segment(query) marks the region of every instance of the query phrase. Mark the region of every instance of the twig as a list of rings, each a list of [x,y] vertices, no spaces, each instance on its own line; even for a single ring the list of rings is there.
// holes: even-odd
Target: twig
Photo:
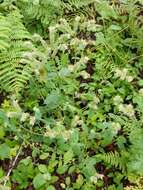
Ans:
[[[5,178],[4,182],[4,186],[6,186],[6,184],[11,173],[13,169],[20,154],[22,149],[22,147],[24,143],[22,143],[15,158],[13,161],[11,166]]]

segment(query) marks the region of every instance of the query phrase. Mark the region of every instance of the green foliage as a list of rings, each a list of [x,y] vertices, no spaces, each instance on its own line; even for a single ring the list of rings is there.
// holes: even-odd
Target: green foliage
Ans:
[[[111,164],[113,166],[118,167],[122,170],[123,170],[124,172],[125,168],[123,161],[122,161],[118,152],[112,153],[114,152],[110,152],[104,155],[103,153],[103,155],[99,155],[100,159],[104,160],[105,162]]]
[[[143,119],[143,82],[142,78],[143,54],[143,25],[141,1],[134,1],[82,0],[33,0],[5,0],[0,2],[0,118],[0,189],[26,189],[47,190],[64,189],[71,190],[78,189],[85,190],[106,189],[113,190],[142,189],[143,167],[143,155],[142,151],[143,137],[142,123]]]
[[[43,30],[43,27],[48,25],[50,24],[52,20],[54,22],[58,15],[59,16],[60,16],[62,12],[61,5],[61,0],[51,1],[53,0],[41,0],[31,1],[20,0],[16,1],[16,4],[20,10],[21,10],[23,15],[24,15],[24,19],[26,24],[27,25],[29,30],[35,32],[35,31],[40,32]]]
[[[32,53],[32,48],[27,46],[29,45],[25,43],[25,42],[30,39],[30,35],[25,28],[21,22],[19,13],[17,12],[13,12],[6,16],[7,17],[1,16],[1,21],[2,25],[0,27],[1,42],[0,57],[0,75],[1,87],[2,87],[6,90],[14,91],[18,91],[20,89],[19,88],[23,87],[25,83],[26,83],[30,76],[31,70],[31,66],[29,62],[29,60],[26,56],[26,52],[28,54]]]

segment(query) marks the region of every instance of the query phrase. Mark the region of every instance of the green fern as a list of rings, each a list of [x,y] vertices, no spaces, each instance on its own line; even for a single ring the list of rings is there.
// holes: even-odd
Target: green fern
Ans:
[[[1,44],[0,49],[0,80],[1,88],[3,88],[8,91],[16,92],[20,90],[24,85],[26,83],[30,76],[31,70],[31,66],[27,57],[30,53],[31,52],[32,54],[32,49],[31,47],[27,47],[27,43],[26,45],[25,42],[30,40],[30,36],[29,34],[23,25],[19,17],[18,13],[14,11],[14,12],[10,14],[6,17],[1,16],[0,20],[2,24],[0,26],[0,40]]]
[[[89,6],[95,3],[97,1],[95,0],[53,0],[31,0],[27,1],[23,0],[16,0],[15,3],[16,5],[22,13],[24,17],[24,20],[26,24],[30,31],[35,32],[35,31],[41,34],[42,32],[46,30],[49,25],[56,22],[56,19],[61,17],[61,15],[66,15],[63,17],[69,18],[69,15],[74,17],[77,15],[87,15],[94,18],[95,14],[95,6]]]
[[[110,164],[115,167],[121,169],[123,171],[125,171],[125,164],[120,154],[116,151],[117,152],[112,153],[114,152],[105,153],[107,154],[101,154],[97,156],[106,163]]]
[[[5,17],[1,16],[0,17],[0,24],[1,22],[0,27],[0,51],[2,51],[9,47],[9,41],[10,43],[9,38],[8,36],[10,31],[10,26],[9,22],[6,21]]]
[[[75,8],[79,9],[80,8],[85,7],[94,2],[96,1],[94,0],[87,0],[89,1],[85,0],[68,0],[68,1],[64,3],[64,0],[63,3],[65,6],[66,4],[69,9]]]
[[[26,1],[21,0],[17,0],[16,3],[16,4],[22,12],[25,18],[25,21],[32,25],[32,23],[33,19],[35,24],[35,20],[40,21],[40,23],[44,26],[48,25],[51,21],[55,20],[56,17],[57,19],[57,15],[60,15],[61,11],[61,0],[47,0],[31,1],[31,0],[24,2]]]
[[[72,14],[74,16],[79,15],[95,17],[93,16],[95,13],[94,6],[88,7],[95,2],[97,1],[95,0],[69,0],[65,1],[63,0],[62,2],[62,6],[65,12],[67,12],[70,16],[71,18]]]

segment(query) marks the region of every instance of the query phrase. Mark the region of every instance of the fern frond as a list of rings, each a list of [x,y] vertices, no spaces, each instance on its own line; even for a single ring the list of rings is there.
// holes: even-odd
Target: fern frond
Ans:
[[[98,157],[105,162],[112,165],[113,166],[122,170],[123,172],[125,169],[125,165],[119,153],[118,152],[114,152],[113,154],[113,152],[109,152],[109,153],[99,155]]]
[[[33,51],[30,47],[26,47],[25,42],[25,41],[30,40],[30,35],[25,28],[17,14],[17,12],[12,12],[6,17],[0,17],[0,18],[2,25],[0,25],[0,37],[3,36],[3,38],[0,38],[0,42],[2,41],[0,48],[0,82],[1,88],[3,88],[9,91],[16,92],[20,90],[24,85],[26,83],[30,76],[31,71],[31,66],[27,57],[23,57],[25,56],[27,52],[28,54]]]
[[[17,0],[16,5],[20,8],[18,9],[22,10],[23,14],[27,20],[40,20],[42,24],[46,25],[50,23],[56,16],[60,14],[61,10],[61,0],[40,0],[40,1],[35,3],[34,1],[29,1],[25,2],[22,0],[18,1]]]
[[[9,38],[10,26],[9,22],[6,22],[8,21],[4,18],[6,17],[0,16],[0,51],[2,51],[9,47]]]
[[[88,16],[92,16],[93,12],[91,7],[88,7],[95,2],[97,1],[95,0],[67,0],[66,2],[62,1],[62,6],[65,11],[71,13],[69,14],[74,16],[78,14],[79,15],[83,15],[84,17],[84,15]]]
[[[63,5],[68,6],[70,9],[71,7],[80,8],[85,7],[94,2],[96,1],[94,0],[87,0],[89,1],[85,0],[69,0],[66,2],[63,1]]]

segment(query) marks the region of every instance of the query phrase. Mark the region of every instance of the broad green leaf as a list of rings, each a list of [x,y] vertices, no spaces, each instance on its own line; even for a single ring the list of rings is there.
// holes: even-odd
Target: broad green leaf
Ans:
[[[4,137],[5,133],[1,125],[0,128],[0,139],[2,139]]]
[[[43,160],[45,160],[47,157],[48,159],[49,153],[44,153],[40,155],[40,159]]]
[[[51,185],[48,187],[47,188],[46,190],[56,190],[54,186]]]
[[[0,177],[1,179],[4,175],[4,172],[2,168],[0,168]]]
[[[48,171],[46,165],[42,164],[40,164],[39,163],[38,168],[41,173],[46,173]]]
[[[63,166],[59,166],[57,170],[57,171],[59,174],[63,174],[67,171],[68,167],[67,165],[61,165]]]
[[[35,189],[38,189],[43,186],[46,182],[46,181],[43,174],[39,173],[40,174],[37,174],[33,180],[33,184]]]
[[[84,183],[84,179],[82,175],[78,175],[78,177],[74,186],[75,189],[80,189],[83,183]]]
[[[113,24],[109,27],[111,30],[115,30],[120,31],[122,29],[119,25],[115,25]]]
[[[78,130],[73,130],[70,138],[70,142],[74,144],[77,143],[78,143],[79,138],[79,134]]]
[[[9,158],[10,156],[10,148],[7,144],[3,143],[5,144],[1,144],[0,147],[0,159],[2,159],[2,160],[6,158]]]
[[[72,159],[74,155],[73,156],[73,152],[71,148],[69,151],[67,151],[64,155],[64,159],[63,157],[64,160],[65,165],[66,164],[70,162]]]

